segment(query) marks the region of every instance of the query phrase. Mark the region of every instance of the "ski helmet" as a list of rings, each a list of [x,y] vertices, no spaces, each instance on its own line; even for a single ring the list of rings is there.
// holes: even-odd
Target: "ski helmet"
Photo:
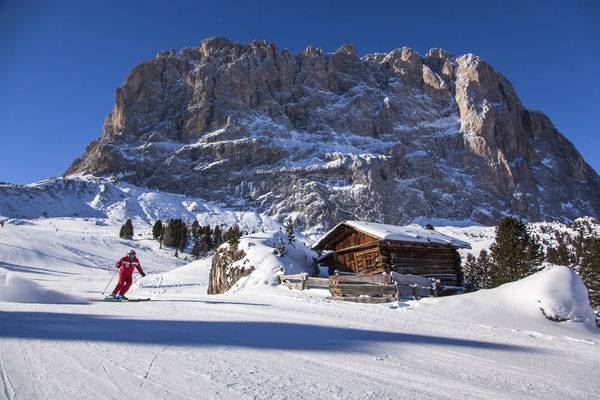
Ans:
[[[129,256],[133,256],[131,255],[135,256],[136,254],[136,253],[133,249],[129,251],[128,254]]]

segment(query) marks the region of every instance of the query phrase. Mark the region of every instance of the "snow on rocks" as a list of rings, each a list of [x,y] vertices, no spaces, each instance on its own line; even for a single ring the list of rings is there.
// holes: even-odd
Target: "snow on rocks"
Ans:
[[[229,286],[234,291],[259,287],[266,285],[279,285],[278,275],[284,271],[288,274],[311,273],[313,259],[317,257],[316,253],[308,248],[303,241],[297,239],[292,245],[288,243],[286,235],[280,231],[272,232],[252,234],[242,237],[238,246],[238,250],[244,253],[242,257],[223,267],[219,267],[213,262],[213,273],[217,273],[216,268],[226,268],[225,275],[230,276],[236,275],[238,281]],[[284,243],[286,251],[284,256],[278,255],[277,249],[280,245],[280,241]],[[247,271],[252,273],[243,276],[232,271]],[[228,248],[229,244],[223,244],[220,250]]]
[[[0,302],[29,303],[64,304],[85,304],[84,300],[57,291],[46,289],[35,282],[24,278],[15,273],[0,273]]]
[[[134,223],[151,224],[160,219],[164,221],[174,217],[188,221],[196,219],[201,225],[223,224],[227,226],[238,224],[241,229],[249,232],[264,229],[269,230],[278,229],[279,224],[270,217],[251,209],[237,210],[224,207],[219,203],[206,201],[200,198],[154,190],[123,183],[116,183],[109,179],[84,175],[79,175],[69,178],[54,178],[28,185],[0,185],[0,216],[0,220],[13,219],[14,223],[44,217],[79,218],[92,218],[111,224],[121,224],[130,218],[134,219]]]

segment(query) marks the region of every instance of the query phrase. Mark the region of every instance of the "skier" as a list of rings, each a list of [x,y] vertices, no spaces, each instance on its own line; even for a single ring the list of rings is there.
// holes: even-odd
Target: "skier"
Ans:
[[[113,292],[109,297],[114,299],[123,300],[128,300],[125,294],[129,289],[132,284],[132,277],[135,267],[143,278],[146,275],[142,268],[134,250],[130,250],[127,255],[120,259],[116,264],[116,268],[119,269],[119,280]]]

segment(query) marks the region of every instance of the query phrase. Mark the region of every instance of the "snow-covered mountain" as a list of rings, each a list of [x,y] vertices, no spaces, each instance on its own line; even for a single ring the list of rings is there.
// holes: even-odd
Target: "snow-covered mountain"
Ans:
[[[148,225],[160,219],[164,221],[173,218],[180,218],[188,222],[196,220],[202,225],[211,225],[232,226],[237,223],[243,231],[277,230],[281,225],[268,216],[248,208],[242,211],[229,208],[217,202],[208,202],[196,197],[141,188],[127,183],[117,183],[110,179],[87,176],[79,176],[73,179],[55,178],[27,185],[0,184],[0,220],[9,218],[18,219],[34,219],[42,217],[94,218],[101,224],[123,224],[127,218]]]
[[[264,40],[242,45],[220,37],[202,41],[199,47],[159,53],[156,58],[136,66],[117,90],[114,110],[108,115],[100,138],[89,145],[83,156],[74,162],[66,174],[84,173],[112,177],[135,184],[220,202],[230,207],[252,207],[279,220],[290,214],[307,228],[320,233],[345,218],[406,225],[422,216],[491,224],[507,213],[535,221],[556,219],[566,221],[585,215],[600,216],[600,177],[542,113],[524,108],[510,82],[479,57],[469,54],[456,57],[440,49],[432,49],[423,57],[407,47],[384,53],[358,56],[354,47],[346,44],[330,55],[312,46],[297,55]]]
[[[508,81],[472,54],[455,58],[441,50],[431,50],[425,58],[406,48],[359,58],[352,46],[343,46],[332,55],[310,47],[297,56],[264,41],[241,45],[221,38],[202,41],[200,48],[166,52],[135,68],[117,94],[117,102],[100,137],[68,171],[68,176],[25,185],[0,184],[0,399],[111,399],[132,396],[146,399],[247,398],[334,399],[424,398],[599,399],[597,368],[600,364],[599,337],[585,287],[573,269],[552,265],[520,281],[464,295],[380,304],[345,303],[331,300],[326,289],[291,291],[278,284],[277,274],[310,271],[314,253],[307,246],[328,228],[345,218],[393,223],[432,222],[436,230],[472,244],[461,256],[487,249],[494,240],[494,228],[472,222],[490,223],[507,212],[536,220],[556,218],[574,223],[542,222],[528,224],[545,246],[556,246],[558,238],[600,234],[599,220],[584,215],[599,216],[599,177],[542,114],[523,109]],[[188,248],[177,256],[151,236],[153,222],[172,218],[220,226],[240,225],[239,260],[224,263],[245,273],[225,294],[207,295],[213,255],[192,262]],[[115,261],[134,248],[147,275],[136,276],[129,297],[152,297],[152,301],[136,303],[101,302],[105,291],[114,288]],[[287,215],[301,223],[296,242],[283,257],[274,250],[285,237],[280,222]],[[132,218],[135,232],[132,240],[119,238],[119,227]],[[547,319],[540,309],[567,321],[559,323]]]

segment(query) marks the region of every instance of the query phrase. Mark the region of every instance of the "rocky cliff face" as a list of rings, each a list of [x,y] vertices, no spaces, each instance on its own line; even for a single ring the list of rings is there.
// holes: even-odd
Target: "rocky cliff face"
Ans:
[[[209,276],[209,284],[207,290],[207,294],[220,294],[224,293],[233,287],[241,278],[249,275],[255,270],[255,266],[241,267],[232,266],[234,263],[244,258],[245,254],[244,250],[238,250],[227,245],[225,245],[218,249],[213,258],[211,269]]]
[[[423,57],[408,48],[359,57],[352,45],[344,45],[331,55],[311,46],[298,55],[262,40],[243,45],[220,37],[202,41],[200,47],[159,53],[156,58],[135,67],[117,92],[115,108],[107,117],[102,134],[66,172],[116,176],[135,184],[217,200],[232,206],[253,207],[281,218],[291,212],[308,230],[322,231],[342,219],[358,219],[391,223],[408,223],[421,216],[492,223],[507,212],[535,221],[546,219],[572,219],[581,215],[600,216],[600,178],[544,114],[524,108],[510,83],[479,57],[469,54],[455,57],[442,50],[433,48]]]

